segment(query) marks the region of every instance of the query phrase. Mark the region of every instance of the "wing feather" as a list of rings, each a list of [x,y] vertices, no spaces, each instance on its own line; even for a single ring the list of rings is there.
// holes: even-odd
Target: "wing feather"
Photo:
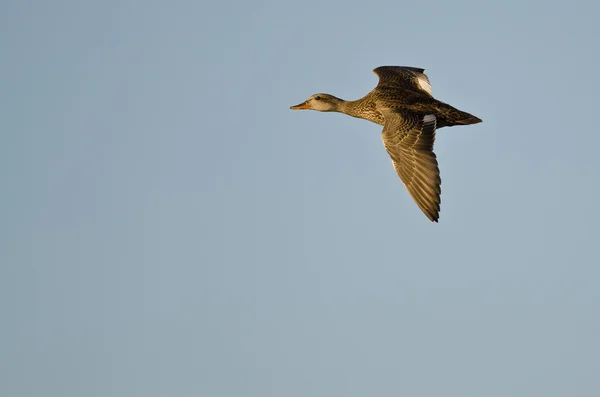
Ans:
[[[392,88],[410,89],[412,90],[416,89],[424,92],[431,96],[432,92],[431,85],[428,78],[424,73],[424,69],[411,67],[399,66],[382,66],[372,70],[379,78],[378,88],[386,88],[384,87]]]
[[[439,218],[441,186],[441,180],[436,156],[433,150],[436,126],[436,117],[431,114],[423,116],[408,114],[388,109],[383,112],[384,118],[384,127],[382,133],[383,143],[391,158],[394,168],[413,199],[425,215],[431,220],[437,222]]]

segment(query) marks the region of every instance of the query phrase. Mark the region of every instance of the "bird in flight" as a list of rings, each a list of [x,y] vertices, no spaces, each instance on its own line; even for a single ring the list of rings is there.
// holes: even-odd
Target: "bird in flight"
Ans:
[[[355,117],[367,120],[383,126],[382,139],[396,171],[412,198],[426,216],[432,221],[438,222],[440,208],[441,180],[436,156],[433,150],[436,129],[448,126],[476,124],[483,120],[433,98],[429,79],[421,68],[397,66],[382,66],[372,70],[379,78],[378,85],[363,98],[353,101],[346,101],[332,95],[321,93],[313,95],[307,100],[290,108],[294,110],[307,109],[328,112],[339,112]]]

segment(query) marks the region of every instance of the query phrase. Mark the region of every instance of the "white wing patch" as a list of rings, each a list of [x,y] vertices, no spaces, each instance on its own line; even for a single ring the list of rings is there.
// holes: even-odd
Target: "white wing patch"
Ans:
[[[428,77],[425,75],[420,73],[416,75],[417,83],[421,89],[427,92],[428,94],[432,95],[432,90]]]
[[[433,114],[428,114],[424,116],[423,121],[426,124],[431,123],[435,121],[436,121],[436,116]]]

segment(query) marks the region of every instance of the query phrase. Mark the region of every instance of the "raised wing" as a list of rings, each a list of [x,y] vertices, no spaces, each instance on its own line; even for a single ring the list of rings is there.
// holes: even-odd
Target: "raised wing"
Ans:
[[[428,78],[424,73],[424,69],[411,67],[397,66],[382,66],[372,70],[379,78],[378,88],[410,89],[412,90],[416,89],[424,92],[431,96],[432,94],[431,85]]]
[[[383,143],[392,160],[394,168],[413,199],[426,216],[432,221],[438,222],[440,207],[441,181],[436,156],[433,150],[436,126],[436,117],[432,114],[421,116],[400,113],[393,110],[387,110],[383,112],[385,120],[382,135]]]

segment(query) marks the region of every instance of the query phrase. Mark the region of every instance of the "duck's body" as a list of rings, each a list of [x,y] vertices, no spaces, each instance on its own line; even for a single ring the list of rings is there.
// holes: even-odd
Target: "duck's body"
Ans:
[[[437,222],[439,217],[441,185],[436,157],[433,150],[436,129],[447,126],[475,124],[481,122],[479,118],[455,108],[432,97],[430,83],[423,69],[410,67],[385,66],[376,68],[373,72],[379,76],[379,84],[364,97],[355,101],[345,101],[328,94],[315,94],[301,104],[291,107],[291,109],[308,109],[340,112],[355,117],[365,119],[383,126],[382,136],[385,147],[392,159],[394,167],[413,199],[429,219]]]

